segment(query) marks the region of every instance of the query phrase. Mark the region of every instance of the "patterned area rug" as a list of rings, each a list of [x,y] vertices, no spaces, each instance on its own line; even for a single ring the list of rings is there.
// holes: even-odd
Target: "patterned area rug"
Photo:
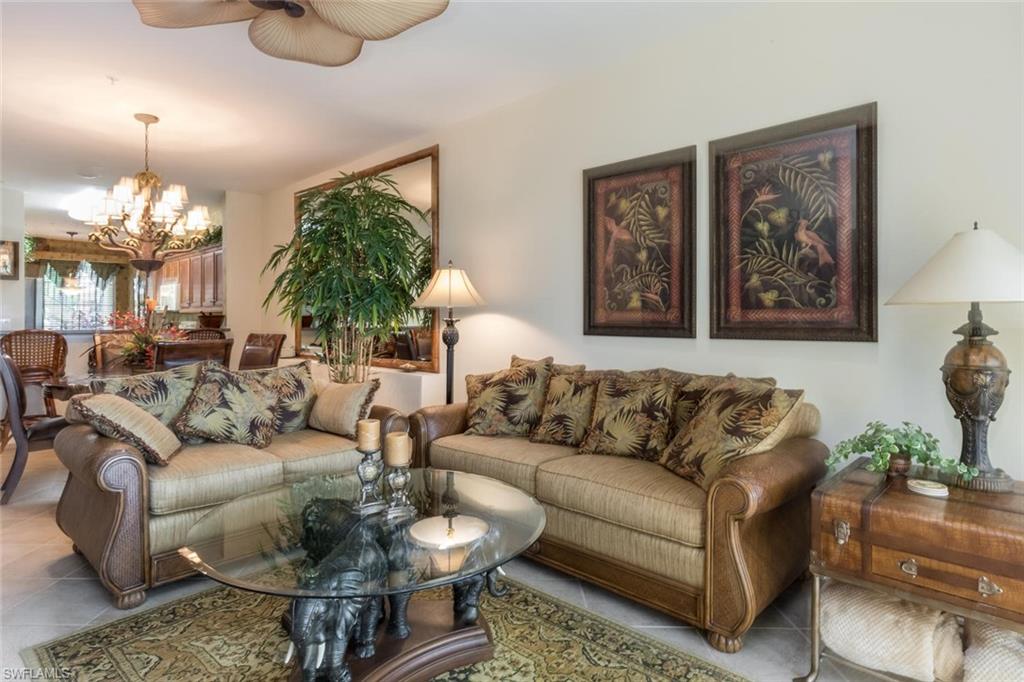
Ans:
[[[286,680],[289,672],[282,662],[288,643],[278,620],[287,603],[285,599],[224,588],[217,588],[29,649],[22,654],[29,667],[72,670],[78,682],[232,680]],[[436,679],[446,682],[529,681],[537,680],[582,681],[642,681],[740,682],[744,679],[712,664],[507,578],[508,594],[500,598],[485,596],[482,605],[497,647],[494,659],[456,670]],[[439,590],[415,598],[439,598],[446,596]]]

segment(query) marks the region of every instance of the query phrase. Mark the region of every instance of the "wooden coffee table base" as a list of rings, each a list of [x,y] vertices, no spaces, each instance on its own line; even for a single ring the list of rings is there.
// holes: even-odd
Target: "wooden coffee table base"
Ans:
[[[377,636],[375,656],[360,660],[350,654],[347,659],[354,682],[425,682],[442,673],[467,665],[491,659],[495,653],[489,628],[482,614],[473,625],[455,626],[452,599],[428,600],[413,599],[408,606],[408,617],[411,633],[407,639],[396,639],[385,632],[386,619],[382,620]],[[297,664],[293,663],[290,681],[300,682],[303,676]]]

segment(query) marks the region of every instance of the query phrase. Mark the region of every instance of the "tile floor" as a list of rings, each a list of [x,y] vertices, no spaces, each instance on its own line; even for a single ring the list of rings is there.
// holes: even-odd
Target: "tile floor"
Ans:
[[[18,652],[26,647],[125,616],[125,612],[114,609],[106,592],[86,562],[72,552],[70,542],[55,525],[54,513],[67,473],[51,451],[31,452],[29,464],[12,502],[0,510],[0,678],[9,679],[13,670],[24,667]],[[809,653],[808,614],[809,593],[807,584],[798,584],[785,593],[758,618],[740,653],[730,655],[717,652],[706,643],[698,630],[603,590],[527,560],[516,560],[506,566],[509,576],[745,676],[756,681],[783,682],[806,672]],[[214,585],[207,578],[196,578],[150,591],[143,608],[150,608]],[[826,662],[820,681],[839,682],[867,679],[861,673]],[[7,473],[12,446],[2,453],[1,472]]]

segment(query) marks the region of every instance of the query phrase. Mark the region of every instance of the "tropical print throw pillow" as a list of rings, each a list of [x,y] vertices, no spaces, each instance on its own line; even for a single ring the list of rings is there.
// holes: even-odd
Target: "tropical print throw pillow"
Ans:
[[[593,414],[588,432],[580,448],[581,453],[627,456],[655,462],[667,444],[676,389],[672,383],[663,381],[647,381],[611,376],[601,380],[596,391]]]
[[[230,371],[216,363],[208,363],[202,366],[197,377],[195,389],[172,427],[176,433],[191,437],[198,437],[222,443],[238,443],[259,448],[266,448],[274,435],[277,418],[278,395],[267,388],[258,377]]]
[[[567,364],[552,363],[551,376],[566,374],[582,374],[586,369],[585,364],[565,365]],[[524,365],[537,363],[542,361],[526,359],[514,354],[511,357],[510,368],[515,368]]]
[[[700,401],[686,425],[675,437],[663,453],[660,462],[675,473],[708,489],[718,474],[729,462],[752,453],[758,445],[771,434],[802,401],[803,392],[780,389],[762,381],[731,377],[710,389]]]
[[[104,393],[117,395],[130,401],[161,421],[165,425],[171,425],[179,415],[195,387],[199,364],[194,364],[174,368],[169,370],[129,376],[92,380],[91,385],[92,393]]]
[[[571,446],[579,446],[589,428],[597,386],[597,382],[568,374],[556,375],[550,378],[541,420],[530,436],[530,441]]]
[[[242,370],[240,374],[258,379],[264,387],[271,391],[278,397],[276,433],[287,433],[307,428],[310,414],[317,397],[309,360],[296,365],[266,369],[250,370]]]
[[[466,434],[527,436],[540,419],[549,378],[552,368],[553,358],[547,357],[540,361],[482,375],[470,375],[466,377],[468,398]]]

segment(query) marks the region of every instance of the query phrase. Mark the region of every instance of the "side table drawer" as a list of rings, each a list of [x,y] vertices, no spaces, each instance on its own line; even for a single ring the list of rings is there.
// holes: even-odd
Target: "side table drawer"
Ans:
[[[871,567],[874,574],[929,589],[1024,614],[1024,581],[997,575],[904,552],[876,546],[872,549]]]

